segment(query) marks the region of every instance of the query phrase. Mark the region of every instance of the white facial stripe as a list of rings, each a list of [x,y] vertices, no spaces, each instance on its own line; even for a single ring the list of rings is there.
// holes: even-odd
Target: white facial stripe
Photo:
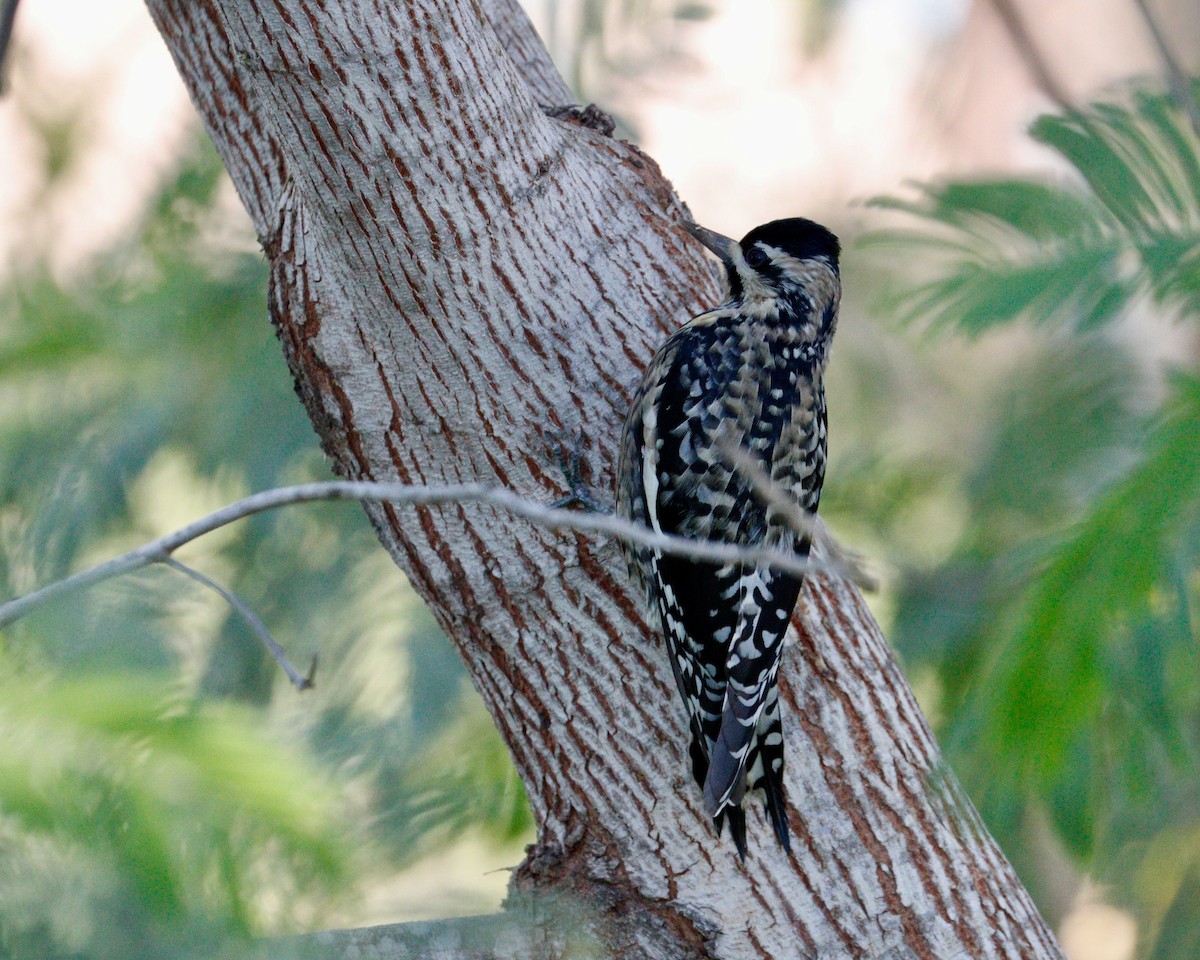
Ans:
[[[801,259],[793,256],[780,248],[759,242],[755,244],[771,257],[772,264],[779,272],[781,280],[800,286],[811,292],[816,302],[833,302],[836,309],[840,295],[840,282],[838,276],[825,256]],[[769,289],[759,280],[759,288],[764,290]],[[744,273],[742,284],[746,284]]]
[[[786,253],[780,248],[760,242],[755,245],[767,253],[771,260],[777,263],[777,265],[782,265],[782,261],[795,259]]]
[[[730,249],[732,263],[738,274],[743,288],[743,297],[748,300],[774,296],[774,289],[764,282],[755,270],[749,266],[745,259],[744,252],[739,244],[733,243]],[[774,248],[763,247],[769,252]]]
[[[774,265],[780,272],[783,278],[799,283],[821,282],[826,275],[832,275],[833,271],[826,257],[822,256],[801,259],[789,254],[780,248],[761,243],[755,244],[769,255]]]

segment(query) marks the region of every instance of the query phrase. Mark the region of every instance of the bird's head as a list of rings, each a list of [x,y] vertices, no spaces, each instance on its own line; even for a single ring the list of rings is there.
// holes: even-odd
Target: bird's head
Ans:
[[[740,242],[694,224],[687,225],[687,230],[721,260],[726,269],[730,300],[749,312],[760,311],[765,318],[800,312],[815,314],[825,336],[831,335],[840,297],[839,242],[836,236],[823,226],[805,218],[787,218],[758,226],[745,235]]]

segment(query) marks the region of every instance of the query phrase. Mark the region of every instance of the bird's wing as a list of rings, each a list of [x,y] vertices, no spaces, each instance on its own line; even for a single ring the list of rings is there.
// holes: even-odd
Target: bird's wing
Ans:
[[[776,680],[785,636],[803,578],[770,568],[742,566],[725,602],[737,611],[726,664],[727,686],[720,725],[704,787],[706,805],[712,815],[740,802],[745,790],[761,787],[766,791],[771,820],[783,846],[788,847],[782,783],[783,747]],[[801,391],[787,421],[778,423],[778,434],[764,434],[756,422],[748,433],[750,448],[757,446],[766,456],[765,468],[774,483],[808,510],[816,509],[824,467],[824,409],[819,390]],[[738,501],[745,505],[736,536],[739,542],[770,544],[802,554],[808,553],[809,538],[787,528],[785,519],[763,505],[759,497],[752,493]],[[768,390],[782,385],[768,382]]]
[[[679,455],[678,442],[671,430],[678,405],[664,406],[664,393],[671,397],[682,346],[686,343],[683,329],[665,343],[655,356],[634,399],[623,433],[618,466],[617,513],[658,532],[681,533],[674,513],[662,509],[670,491],[662,489],[660,479],[672,468]],[[688,571],[689,562],[646,547],[623,545],[631,568],[667,641],[672,670],[692,734],[692,761],[695,776],[701,784],[707,768],[707,756],[716,728],[706,735],[699,705],[709,701],[708,712],[719,718],[721,690],[706,693],[712,682],[705,672],[703,653],[693,640],[694,582]]]

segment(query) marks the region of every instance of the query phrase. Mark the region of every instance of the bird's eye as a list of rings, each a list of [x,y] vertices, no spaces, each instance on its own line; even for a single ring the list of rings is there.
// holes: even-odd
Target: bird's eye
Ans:
[[[755,269],[758,269],[766,265],[770,259],[769,255],[759,246],[755,246],[748,251],[745,255],[745,259],[748,265]]]

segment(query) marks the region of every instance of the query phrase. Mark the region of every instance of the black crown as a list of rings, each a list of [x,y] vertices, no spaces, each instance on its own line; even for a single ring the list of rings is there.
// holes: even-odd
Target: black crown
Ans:
[[[788,218],[773,221],[752,229],[741,241],[742,250],[748,250],[756,243],[762,242],[780,249],[798,259],[810,259],[824,256],[836,271],[839,262],[840,244],[837,237],[825,227],[813,221],[803,218]]]

